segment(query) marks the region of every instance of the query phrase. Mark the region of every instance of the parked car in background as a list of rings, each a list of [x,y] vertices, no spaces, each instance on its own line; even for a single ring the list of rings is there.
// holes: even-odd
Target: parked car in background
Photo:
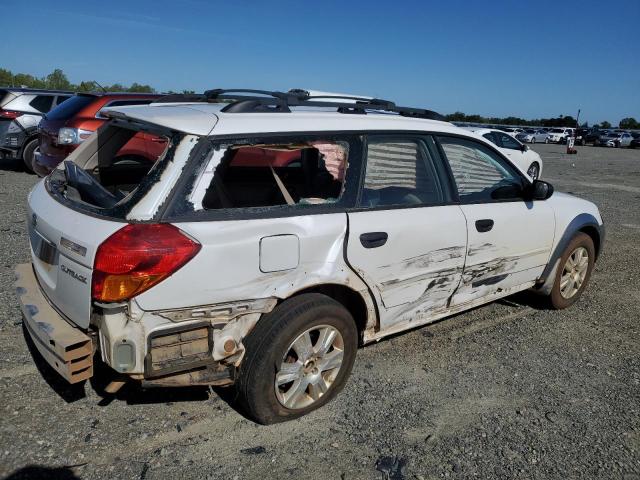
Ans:
[[[598,140],[598,144],[602,146],[613,147],[617,148],[622,147],[630,147],[633,137],[629,132],[623,132],[615,131],[604,135],[601,135]]]
[[[577,302],[587,286],[604,239],[604,225],[596,204],[554,190],[551,184],[525,176],[492,142],[454,126],[437,113],[378,100],[352,102],[315,102],[301,93],[254,96],[218,90],[207,92],[201,103],[114,107],[105,113],[113,119],[68,156],[63,168],[54,170],[45,182],[37,182],[28,198],[28,221],[31,262],[17,266],[16,290],[24,317],[23,327],[46,362],[71,384],[93,377],[94,356],[112,368],[112,381],[104,390],[114,393],[126,380],[148,386],[235,385],[235,399],[248,417],[265,424],[295,419],[325,405],[344,388],[361,346],[531,288],[545,297],[551,308],[564,309]],[[148,174],[129,190],[112,189],[114,177],[102,174],[118,160],[115,153],[138,131],[170,136],[170,146]],[[406,356],[407,368],[420,367],[410,355]]]
[[[36,153],[32,169],[40,176],[45,176],[60,163],[87,138],[104,123],[106,119],[101,113],[103,109],[112,107],[148,104],[162,96],[161,95],[141,93],[79,93],[51,111],[44,117],[39,126],[39,152]],[[143,132],[139,132],[122,148],[118,154],[119,161],[136,162],[143,171],[156,160],[158,155],[164,151],[165,145],[165,140]]]
[[[633,132],[631,134],[633,138],[629,145],[629,148],[635,149],[636,148],[640,148],[640,133],[638,132]]]
[[[524,130],[520,128],[508,127],[500,127],[495,130],[499,130],[505,132],[514,137],[519,133],[523,131]]]
[[[568,137],[573,135],[573,129],[567,128],[561,127],[563,128],[553,128],[548,131],[548,141],[551,143],[565,143],[567,138]]]
[[[483,137],[495,144],[519,168],[534,180],[540,178],[542,170],[542,160],[539,154],[531,149],[525,144],[512,137],[509,133],[495,129],[486,129],[469,127],[465,129]]]
[[[37,126],[43,115],[72,96],[73,92],[14,88],[1,88],[0,93],[0,158],[23,159],[26,168],[31,172],[33,159],[38,147]]]
[[[599,137],[601,132],[597,129],[593,128],[578,128],[576,131],[576,141],[575,139],[576,144],[584,146],[589,144],[593,144],[597,141]]]
[[[548,139],[547,136],[548,134],[546,129],[526,129],[518,134],[514,137],[521,142],[526,143],[534,143],[541,142],[548,143]]]

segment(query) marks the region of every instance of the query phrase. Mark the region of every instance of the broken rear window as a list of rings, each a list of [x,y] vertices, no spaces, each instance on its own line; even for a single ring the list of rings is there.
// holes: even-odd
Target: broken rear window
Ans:
[[[337,204],[343,195],[351,148],[348,140],[329,138],[309,138],[265,141],[239,141],[235,143],[213,144],[207,156],[204,169],[196,180],[188,200],[195,211],[260,207],[321,205]]]
[[[63,162],[47,179],[47,189],[54,197],[76,209],[87,211],[103,216],[118,218],[124,218],[133,205],[159,180],[164,169],[173,156],[176,147],[182,136],[168,132],[154,131],[152,127],[141,125],[119,125],[113,121],[101,127],[66,158]],[[122,148],[126,145],[131,146],[135,142],[136,148]]]

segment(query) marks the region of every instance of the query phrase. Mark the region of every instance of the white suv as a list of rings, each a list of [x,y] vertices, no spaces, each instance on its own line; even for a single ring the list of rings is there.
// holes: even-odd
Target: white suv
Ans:
[[[548,138],[549,142],[554,143],[565,143],[568,137],[572,136],[574,129],[570,128],[551,128],[548,133]]]
[[[105,114],[112,118],[29,193],[29,231],[33,262],[17,266],[17,289],[27,330],[43,357],[71,383],[93,376],[94,351],[120,375],[107,388],[113,392],[126,377],[145,386],[234,385],[245,412],[261,424],[296,418],[328,402],[345,384],[360,346],[529,288],[548,296],[551,307],[564,309],[576,301],[585,288],[604,240],[604,226],[595,204],[554,190],[548,182],[532,181],[490,142],[443,121],[433,112],[396,106],[391,102],[373,99],[315,99],[301,90],[293,93],[215,90],[188,102],[114,108]],[[119,148],[139,131],[168,138],[168,148],[147,173],[113,161]]]

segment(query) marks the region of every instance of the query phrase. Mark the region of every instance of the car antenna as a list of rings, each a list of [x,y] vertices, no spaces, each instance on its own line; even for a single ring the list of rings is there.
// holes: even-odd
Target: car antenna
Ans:
[[[94,79],[92,82],[100,88],[103,92],[103,93],[107,93],[107,90],[101,85],[96,81]]]

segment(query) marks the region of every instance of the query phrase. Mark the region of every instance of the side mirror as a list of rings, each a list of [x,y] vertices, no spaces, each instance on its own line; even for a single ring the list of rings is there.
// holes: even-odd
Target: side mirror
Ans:
[[[531,200],[545,200],[551,197],[554,191],[553,187],[550,183],[540,180],[534,180],[531,185],[530,196]]]
[[[529,148],[526,144],[522,144],[520,148],[521,151],[524,152],[528,151],[529,149]]]

